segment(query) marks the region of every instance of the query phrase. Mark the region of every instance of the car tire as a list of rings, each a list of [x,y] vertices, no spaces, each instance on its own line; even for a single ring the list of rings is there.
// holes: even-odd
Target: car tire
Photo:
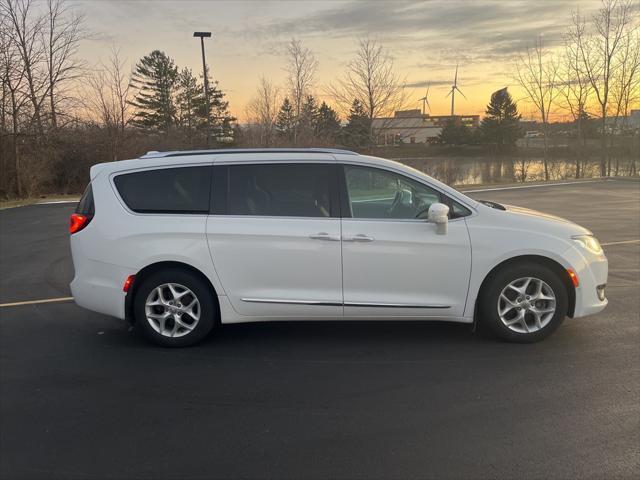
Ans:
[[[176,268],[156,272],[145,278],[136,290],[134,301],[134,328],[143,337],[154,344],[165,347],[184,347],[198,343],[210,333],[216,323],[217,311],[213,292],[210,286],[198,276],[188,271]]]
[[[522,263],[505,267],[496,272],[488,279],[479,299],[479,323],[499,338],[508,342],[530,343],[539,341],[547,337],[557,329],[563,321],[568,311],[568,295],[566,285],[556,272],[544,265],[532,263]]]

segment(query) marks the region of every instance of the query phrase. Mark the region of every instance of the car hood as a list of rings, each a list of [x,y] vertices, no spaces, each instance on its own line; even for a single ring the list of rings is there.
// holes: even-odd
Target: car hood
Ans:
[[[554,215],[526,208],[510,205],[503,205],[505,209],[504,213],[511,217],[511,220],[536,225],[544,224],[549,227],[553,227],[556,229],[565,231],[571,235],[588,234],[592,234],[589,230],[567,219]]]
[[[480,202],[480,209],[484,210],[492,218],[491,222],[494,226],[515,228],[526,231],[527,230],[538,233],[544,233],[557,236],[564,238],[569,238],[574,235],[589,235],[592,233],[585,228],[565,218],[560,217],[528,208],[518,207],[514,205],[506,205],[494,202],[484,200]]]
[[[518,215],[523,216],[530,217],[534,217],[551,221],[567,223],[574,223],[569,220],[565,219],[561,217],[546,213],[535,210],[517,206],[511,205],[507,205],[503,204],[507,212]]]

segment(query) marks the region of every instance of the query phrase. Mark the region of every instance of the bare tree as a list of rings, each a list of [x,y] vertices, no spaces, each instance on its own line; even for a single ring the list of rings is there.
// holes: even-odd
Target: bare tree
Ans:
[[[527,156],[527,154],[522,154],[518,159],[514,160],[514,176],[516,180],[520,182],[525,183],[529,177],[530,168],[532,164],[532,159]]]
[[[0,134],[2,140],[1,145],[4,152],[5,139],[10,138],[10,154],[13,159],[13,185],[11,185],[6,174],[9,165],[5,162],[4,153],[0,166],[3,172],[3,187],[8,190],[13,189],[18,196],[22,196],[21,167],[19,147],[19,141],[21,117],[24,105],[29,99],[22,93],[25,79],[25,71],[23,62],[21,62],[20,55],[9,33],[8,18],[3,14],[0,18],[0,65],[3,95],[2,102],[2,127]]]
[[[129,100],[131,87],[128,75],[124,73],[125,60],[120,60],[120,50],[112,46],[111,53],[106,63],[100,61],[99,68],[89,80],[93,96],[94,104],[94,110],[98,115],[99,119],[104,125],[123,132],[131,116]]]
[[[110,142],[110,157],[114,160],[120,159],[120,147],[124,139],[126,126],[131,117],[130,104],[130,85],[129,76],[124,73],[124,67],[125,61],[120,59],[120,51],[113,47],[109,58],[106,63],[101,62],[97,71],[87,78],[88,87],[85,103],[88,110],[99,123],[105,127]]]
[[[551,52],[545,49],[543,45],[542,36],[538,36],[533,48],[527,48],[524,54],[518,56],[515,67],[515,79],[525,93],[528,101],[532,103],[540,115],[543,127],[544,157],[544,168],[545,180],[549,180],[549,169],[548,165],[549,153],[548,143],[549,129],[549,116],[556,99],[560,92],[560,84],[558,72],[558,62]]]
[[[598,104],[600,108],[601,124],[602,156],[600,160],[600,170],[601,176],[606,176],[610,161],[609,156],[607,117],[609,112],[611,88],[616,69],[616,56],[618,55],[629,26],[633,10],[631,0],[602,0],[601,7],[591,20],[592,31],[587,31],[584,18],[579,15],[574,16],[574,22],[575,41],[579,49],[583,69],[593,89]]]
[[[613,117],[612,132],[626,133],[629,128],[627,121],[630,111],[630,106],[640,99],[640,35],[637,29],[626,34],[622,40],[619,54],[616,58],[616,63],[611,85],[611,101]],[[612,169],[610,154],[607,167],[608,175],[614,174],[616,177],[619,173],[619,156],[615,160],[615,165]],[[613,134],[610,140],[610,147],[613,147]]]
[[[255,131],[257,137],[257,142],[260,146],[269,147],[274,145],[276,133],[275,125],[279,106],[279,89],[272,84],[267,78],[261,76],[256,94],[251,100],[247,106],[246,112],[249,123],[249,128]]]
[[[36,130],[39,134],[43,134],[42,109],[43,92],[46,88],[46,81],[43,75],[41,64],[44,54],[40,40],[43,27],[43,17],[35,14],[33,10],[34,0],[4,0],[0,5],[3,16],[7,17],[10,28],[9,33],[12,42],[19,53],[24,69],[29,99],[33,107],[32,121],[35,125]]]
[[[287,63],[285,69],[288,75],[287,80],[290,93],[295,113],[295,120],[293,132],[293,138],[294,144],[297,144],[298,136],[298,125],[301,115],[302,105],[314,82],[317,69],[318,63],[312,51],[302,45],[301,41],[292,38],[287,47]]]
[[[364,107],[373,127],[372,119],[393,115],[394,111],[401,109],[405,102],[405,82],[396,72],[393,60],[377,42],[368,38],[359,39],[359,46],[355,56],[347,66],[347,71],[344,77],[328,87],[327,91],[334,99],[345,116],[355,100],[359,100]],[[373,136],[373,128],[369,135]]]
[[[0,81],[2,85],[2,95],[0,98],[0,135],[6,134],[7,128],[7,124],[9,104],[9,85],[8,85],[10,69],[10,63],[5,57],[6,54],[11,43],[8,33],[8,27],[6,18],[3,14],[0,18]],[[3,158],[0,158],[0,165],[2,162]]]
[[[47,9],[41,35],[46,58],[47,82],[47,90],[51,119],[51,126],[55,129],[58,125],[58,105],[64,94],[64,87],[72,80],[80,75],[83,64],[77,59],[76,55],[80,41],[85,37],[82,28],[84,17],[70,10],[64,0],[47,0]]]
[[[576,28],[584,28],[584,24],[574,23],[573,27],[564,35],[564,50],[559,71],[561,79],[559,92],[563,99],[561,107],[569,111],[576,126],[577,150],[575,172],[575,178],[580,178],[583,173],[581,166],[583,150],[586,146],[585,123],[588,117],[587,106],[593,91],[588,77],[582,68],[581,55],[576,39],[584,33],[575,31]]]

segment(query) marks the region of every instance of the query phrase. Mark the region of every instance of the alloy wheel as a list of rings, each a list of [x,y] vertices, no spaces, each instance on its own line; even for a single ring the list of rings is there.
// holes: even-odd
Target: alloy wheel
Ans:
[[[147,297],[145,304],[145,313],[147,321],[154,330],[165,337],[183,337],[195,329],[200,319],[201,309],[197,296],[188,288],[182,285],[174,283],[165,283],[153,289]]]
[[[501,322],[511,330],[518,333],[532,333],[543,329],[552,319],[556,310],[556,297],[554,291],[547,283],[540,279],[532,277],[523,277],[509,283],[502,291],[498,299],[497,309]]]

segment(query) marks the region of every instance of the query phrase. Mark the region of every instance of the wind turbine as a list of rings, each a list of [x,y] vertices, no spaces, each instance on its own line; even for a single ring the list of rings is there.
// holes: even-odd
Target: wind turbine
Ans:
[[[454,115],[455,99],[455,95],[456,89],[463,97],[463,98],[467,99],[463,92],[458,88],[457,83],[458,64],[456,64],[456,68],[455,73],[454,82],[449,92],[445,97],[445,98],[450,95],[451,95],[451,114],[452,118]]]
[[[422,115],[424,116],[426,112],[426,107],[428,107],[430,112],[430,106],[428,100],[428,95],[430,87],[430,83],[429,83],[424,97],[423,97],[417,100],[422,102],[423,103],[422,110]]]

